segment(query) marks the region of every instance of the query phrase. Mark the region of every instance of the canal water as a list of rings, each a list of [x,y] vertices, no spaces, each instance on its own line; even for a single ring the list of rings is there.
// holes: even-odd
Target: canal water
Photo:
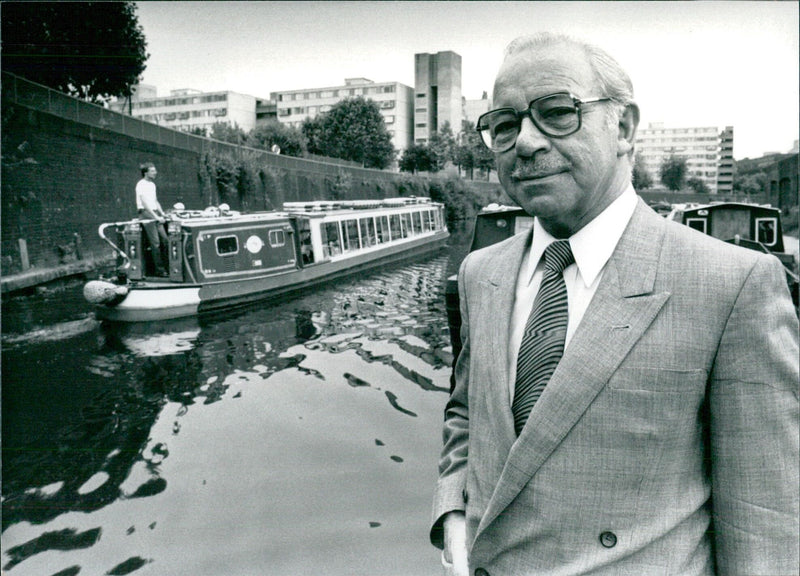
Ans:
[[[259,305],[208,318],[130,325],[98,323],[82,300],[80,282],[4,302],[2,318],[2,574],[46,576],[121,574],[152,575],[424,575],[441,573],[439,554],[428,542],[430,508],[440,446],[442,413],[448,394],[451,362],[443,285],[465,253],[469,231],[459,231],[448,248],[432,256],[327,285],[283,302]]]

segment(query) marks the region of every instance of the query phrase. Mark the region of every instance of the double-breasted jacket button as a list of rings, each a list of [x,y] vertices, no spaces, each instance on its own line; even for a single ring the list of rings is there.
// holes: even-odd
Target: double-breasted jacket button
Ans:
[[[605,531],[600,534],[599,539],[602,546],[606,548],[612,548],[616,545],[617,541],[617,536],[613,532],[609,531]]]
[[[474,576],[489,576],[489,575],[488,571],[482,568],[477,568],[474,572]]]
[[[465,504],[468,502],[469,498],[469,497],[468,493],[466,489],[463,489],[462,492],[462,497]]]

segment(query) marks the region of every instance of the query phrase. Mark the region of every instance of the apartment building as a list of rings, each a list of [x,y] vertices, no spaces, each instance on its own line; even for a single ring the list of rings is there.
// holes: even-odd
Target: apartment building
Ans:
[[[671,156],[684,157],[687,162],[687,178],[697,177],[708,186],[711,193],[732,193],[734,164],[733,155],[733,127],[729,126],[721,130],[716,127],[691,127],[687,128],[665,127],[663,123],[650,123],[647,128],[639,128],[636,139],[636,156],[649,173],[656,185],[661,185],[659,173],[662,163]]]
[[[311,88],[274,92],[269,96],[275,103],[278,122],[299,128],[304,120],[329,111],[335,104],[348,98],[360,96],[376,102],[392,139],[393,148],[401,151],[409,147],[413,140],[413,88],[398,82],[377,82],[364,78],[347,78],[344,85],[321,88]]]
[[[490,110],[492,106],[492,101],[488,97],[485,91],[481,99],[469,99],[463,98],[463,119],[474,125],[476,124],[479,117]],[[457,130],[454,126],[454,132],[457,133],[460,129],[460,125]]]
[[[198,128],[205,130],[208,135],[212,125],[217,122],[223,122],[233,125],[237,125],[247,133],[256,126],[256,114],[257,108],[263,107],[264,99],[231,91],[206,92],[190,89],[172,90],[169,96],[156,97],[154,86],[140,85],[129,102],[117,102],[115,107],[140,119],[178,130],[188,131]]]
[[[461,79],[461,55],[451,51],[443,51],[435,54],[423,53],[415,54],[414,135],[414,143],[426,144],[431,135],[439,131],[445,122],[449,122],[454,134],[460,132],[462,119],[464,115],[462,104]]]

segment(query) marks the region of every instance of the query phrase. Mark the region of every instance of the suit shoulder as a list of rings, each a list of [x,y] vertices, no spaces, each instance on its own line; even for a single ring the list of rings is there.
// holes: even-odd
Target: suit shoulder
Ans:
[[[687,266],[693,261],[704,266],[712,262],[716,262],[727,267],[748,270],[752,269],[760,259],[767,258],[775,259],[775,257],[726,242],[696,230],[680,223],[665,219],[665,248],[670,247],[685,256]]]
[[[488,265],[500,259],[504,259],[511,253],[518,249],[529,241],[530,236],[530,232],[521,232],[504,240],[471,252],[466,256],[462,264],[463,269],[469,268],[486,269]]]

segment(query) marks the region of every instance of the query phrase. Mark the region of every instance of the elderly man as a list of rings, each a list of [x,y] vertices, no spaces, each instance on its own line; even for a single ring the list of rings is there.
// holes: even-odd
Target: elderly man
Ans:
[[[467,256],[459,273],[463,349],[455,366],[455,386],[445,410],[444,440],[430,539],[442,549],[446,573],[477,575],[785,575],[798,573],[798,326],[780,263],[774,257],[732,246],[656,215],[636,195],[631,184],[633,145],[639,116],[630,79],[604,51],[562,36],[545,34],[516,40],[508,48],[494,86],[495,109],[480,117],[477,128],[495,155],[499,177],[506,192],[534,218],[533,230]]]

